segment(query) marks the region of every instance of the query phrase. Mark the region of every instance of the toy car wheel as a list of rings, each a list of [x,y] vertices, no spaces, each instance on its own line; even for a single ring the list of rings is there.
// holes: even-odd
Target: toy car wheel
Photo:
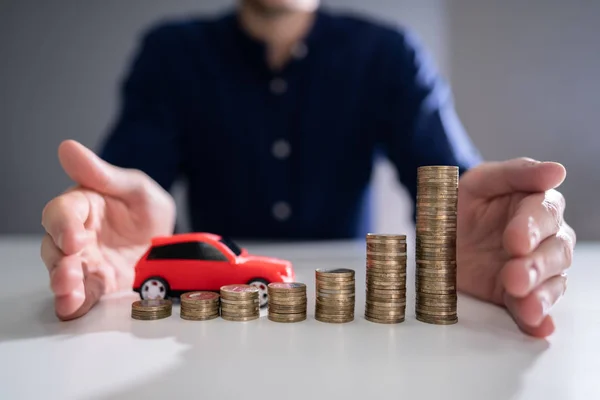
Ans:
[[[157,277],[151,277],[142,283],[140,290],[140,297],[145,300],[148,299],[164,299],[168,297],[169,288],[167,283],[164,279]]]
[[[259,304],[262,309],[268,305],[268,283],[266,280],[262,279],[253,279],[247,283],[250,285],[252,285],[258,288],[259,292]]]

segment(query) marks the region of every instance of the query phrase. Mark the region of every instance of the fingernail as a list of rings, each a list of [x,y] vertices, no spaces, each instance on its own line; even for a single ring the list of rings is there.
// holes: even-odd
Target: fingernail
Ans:
[[[542,309],[542,314],[544,318],[548,315],[551,309],[551,305],[549,301],[544,296],[541,301]]]
[[[57,237],[56,244],[57,245],[59,249],[64,251],[63,244],[63,234],[59,234]]]
[[[535,249],[539,241],[540,236],[540,232],[539,229],[535,228],[533,228],[530,232],[529,239],[530,237],[530,249]]]
[[[529,217],[528,220],[528,228],[530,244],[530,249],[534,249],[537,245],[539,241],[541,234],[539,229],[533,217]]]
[[[529,286],[530,290],[536,286],[539,276],[539,270],[536,263],[532,263],[529,269]]]
[[[553,305],[551,301],[550,300],[549,295],[550,294],[545,292],[540,295],[540,301],[542,309],[542,317],[540,321],[540,322],[549,314]]]

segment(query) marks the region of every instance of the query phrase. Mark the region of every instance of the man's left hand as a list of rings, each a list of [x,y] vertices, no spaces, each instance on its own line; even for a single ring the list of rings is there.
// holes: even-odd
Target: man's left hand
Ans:
[[[565,168],[558,163],[537,161],[525,158],[500,162],[483,163],[462,175],[459,185],[457,246],[458,282],[459,290],[481,299],[506,307],[521,330],[532,336],[545,337],[553,333],[555,328],[550,311],[566,290],[566,270],[570,267],[576,239],[575,231],[564,221],[565,198],[555,189],[564,181],[566,174]]]

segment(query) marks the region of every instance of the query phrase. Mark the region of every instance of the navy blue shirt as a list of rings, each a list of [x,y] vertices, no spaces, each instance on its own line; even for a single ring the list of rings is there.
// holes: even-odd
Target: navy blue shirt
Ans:
[[[123,84],[120,114],[103,147],[101,157],[115,165],[142,170],[168,190],[178,178],[187,180],[192,229],[240,238],[323,239],[361,237],[370,229],[370,180],[376,155],[385,154],[397,168],[398,178],[414,199],[416,195],[416,171],[420,165],[458,165],[462,173],[480,161],[479,153],[472,145],[453,109],[451,94],[414,37],[405,30],[349,15],[337,15],[321,9],[309,34],[294,49],[291,61],[280,71],[272,71],[266,63],[266,45],[245,34],[234,11],[217,17],[161,22],[145,32],[142,43]]]

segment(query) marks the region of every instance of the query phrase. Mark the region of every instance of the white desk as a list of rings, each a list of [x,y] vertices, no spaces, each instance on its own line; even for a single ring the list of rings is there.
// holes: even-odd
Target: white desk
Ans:
[[[56,321],[46,271],[40,260],[38,239],[0,239],[1,264],[0,301],[0,399],[170,399],[185,398],[218,400],[225,399],[471,399],[476,400],[515,399],[568,400],[600,398],[600,274],[596,260],[600,255],[600,246],[580,245],[576,252],[567,295],[554,310],[558,331],[547,340],[534,339],[521,334],[504,310],[464,297],[459,297],[459,324],[447,327],[424,324],[414,320],[413,279],[408,280],[407,321],[397,325],[380,325],[364,321],[364,251],[362,243],[347,243],[283,246],[248,246],[249,250],[290,259],[295,263],[298,279],[308,284],[309,320],[295,324],[277,324],[265,318],[245,323],[230,322],[219,319],[205,322],[184,321],[179,318],[179,307],[174,307],[172,318],[156,321],[135,321],[130,318],[130,305],[138,296],[128,293],[107,298],[85,317],[68,323]],[[355,321],[346,325],[324,324],[314,320],[314,269],[320,267],[348,267],[357,270],[357,304]]]

